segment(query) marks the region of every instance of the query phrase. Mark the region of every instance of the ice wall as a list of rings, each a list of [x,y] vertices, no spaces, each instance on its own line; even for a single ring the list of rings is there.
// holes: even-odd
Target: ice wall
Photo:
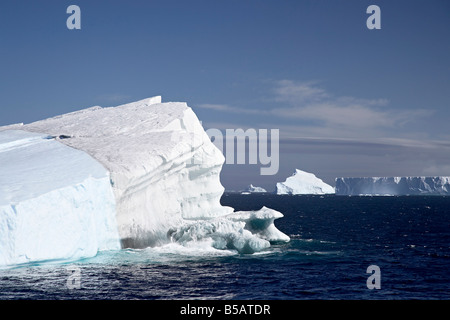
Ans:
[[[341,177],[336,179],[336,194],[339,195],[450,195],[450,177],[372,177],[350,178],[345,178]]]
[[[47,260],[74,259],[93,256],[100,250],[111,250],[121,248],[115,218],[115,201],[110,182],[109,173],[96,161],[84,152],[65,146],[49,136],[16,130],[0,131],[0,266]]]

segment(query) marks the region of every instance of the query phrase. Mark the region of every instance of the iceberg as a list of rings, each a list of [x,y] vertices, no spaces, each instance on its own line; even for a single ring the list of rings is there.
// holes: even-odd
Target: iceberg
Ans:
[[[253,186],[251,183],[247,188],[240,192],[244,194],[257,193],[263,193],[267,192],[264,188],[260,187]]]
[[[343,177],[336,178],[336,194],[339,195],[450,195],[450,177],[439,176],[437,177],[425,177]]]
[[[287,178],[284,182],[280,182],[276,184],[276,194],[288,194],[292,195],[307,194],[334,194],[335,192],[333,187],[325,183],[320,179],[313,174],[297,169],[296,170],[293,175]]]
[[[289,241],[287,236],[280,232],[275,232],[273,221],[281,217],[282,213],[269,209],[260,209],[265,219],[251,214],[248,219],[263,220],[264,231],[248,227],[252,224],[243,218],[249,213],[235,212],[233,208],[222,206],[220,202],[224,189],[220,182],[220,172],[225,159],[222,153],[211,141],[192,109],[184,102],[161,102],[161,97],[157,96],[115,107],[92,107],[28,124],[18,124],[0,128],[0,265],[5,265],[45,260],[74,259],[93,256],[100,250],[111,250],[123,248],[140,248],[160,246],[176,241],[184,243],[195,241],[215,241],[215,247],[231,249],[244,253],[262,250],[272,241]],[[268,233],[277,237],[261,236]],[[230,246],[231,237],[235,244]],[[186,240],[189,233],[191,240]]]

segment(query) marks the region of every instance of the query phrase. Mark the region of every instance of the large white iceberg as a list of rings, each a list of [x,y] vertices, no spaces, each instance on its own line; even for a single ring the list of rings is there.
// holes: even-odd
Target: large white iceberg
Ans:
[[[293,175],[287,178],[284,182],[280,182],[276,184],[276,194],[289,194],[293,195],[306,194],[334,194],[335,192],[333,187],[325,183],[319,178],[317,178],[314,174],[310,173],[297,169],[296,170]]]
[[[450,177],[445,177],[442,176],[438,177],[353,177],[343,178],[345,177],[336,178],[336,194],[339,195],[450,195]]]
[[[260,244],[268,240],[261,236],[261,232],[252,232],[250,224],[231,218],[242,213],[233,213],[233,208],[221,206],[220,199],[224,190],[219,178],[224,159],[223,155],[210,140],[193,111],[186,103],[171,102],[162,104],[160,96],[115,107],[93,107],[25,125],[21,124],[0,128],[0,156],[0,187],[2,191],[0,206],[0,265],[51,259],[70,259],[95,255],[96,250],[156,246],[186,238],[175,236],[189,229],[197,228],[204,230],[192,236],[199,241],[214,239],[217,244],[221,236],[226,242],[232,237],[244,242],[244,246],[233,246],[235,250],[245,252],[258,251],[266,246]],[[28,242],[35,242],[32,246],[23,244],[24,255],[18,248],[17,235],[24,233],[18,229],[16,209],[23,207],[23,215],[32,216],[30,220],[20,218],[20,225],[27,230]],[[273,220],[282,216],[279,212],[264,208],[265,226],[273,234],[278,234],[279,241],[288,241],[288,236],[273,231]],[[224,219],[228,220],[228,232],[217,228],[210,229],[206,223],[219,224]],[[49,242],[58,247],[51,255],[49,248],[40,244]],[[60,243],[61,237],[74,244],[72,250]],[[20,177],[21,186],[11,183],[16,177]],[[42,146],[52,147],[54,152],[45,152]],[[78,218],[79,227],[75,227],[70,221]],[[53,210],[58,213],[57,219],[51,219]],[[82,229],[89,235],[81,236],[78,229]],[[33,206],[25,207],[25,201],[33,202]],[[23,165],[13,170],[14,162]],[[216,233],[204,232],[208,228]],[[58,231],[47,232],[45,228]],[[22,196],[14,198],[15,193]]]

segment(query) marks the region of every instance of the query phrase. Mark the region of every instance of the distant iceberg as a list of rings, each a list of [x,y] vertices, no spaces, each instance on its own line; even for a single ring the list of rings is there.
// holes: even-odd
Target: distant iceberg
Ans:
[[[437,177],[346,177],[336,178],[336,194],[339,195],[450,195],[450,177],[439,176]]]
[[[334,194],[335,192],[333,187],[325,183],[320,179],[313,174],[297,169],[296,170],[293,175],[287,178],[284,182],[280,182],[276,184],[276,194],[289,194],[293,195],[306,194]]]
[[[241,191],[241,193],[245,194],[256,193],[266,193],[267,191],[267,190],[261,187],[257,187],[250,184],[247,188]]]
[[[115,107],[93,107],[28,124],[17,124],[0,128],[0,267],[40,261],[69,260],[95,256],[99,250],[161,246],[175,242],[189,246],[209,244],[216,249],[226,249],[244,253],[252,253],[268,247],[271,241],[289,241],[289,237],[276,229],[272,221],[284,215],[267,207],[254,212],[234,212],[233,208],[220,205],[224,189],[220,181],[220,173],[224,160],[223,154],[214,146],[192,109],[182,102],[161,103],[161,97],[157,96]]]

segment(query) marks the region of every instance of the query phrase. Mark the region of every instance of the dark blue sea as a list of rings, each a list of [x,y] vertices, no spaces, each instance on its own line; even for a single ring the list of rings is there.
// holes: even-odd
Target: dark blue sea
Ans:
[[[231,206],[238,210],[255,210],[265,206],[281,211],[285,217],[275,221],[276,227],[292,238],[289,243],[275,244],[268,250],[255,254],[204,254],[197,252],[147,249],[104,252],[93,258],[62,264],[29,265],[0,271],[0,299],[63,300],[93,299],[135,300],[209,299],[220,300],[302,300],[306,299],[397,300],[419,299],[448,300],[450,296],[450,197],[438,196],[399,196],[385,197],[355,196],[296,196],[264,194],[246,195],[227,193],[222,198],[222,204]],[[367,272],[368,266],[377,266],[378,272]],[[368,283],[377,284],[378,288],[369,288]]]

